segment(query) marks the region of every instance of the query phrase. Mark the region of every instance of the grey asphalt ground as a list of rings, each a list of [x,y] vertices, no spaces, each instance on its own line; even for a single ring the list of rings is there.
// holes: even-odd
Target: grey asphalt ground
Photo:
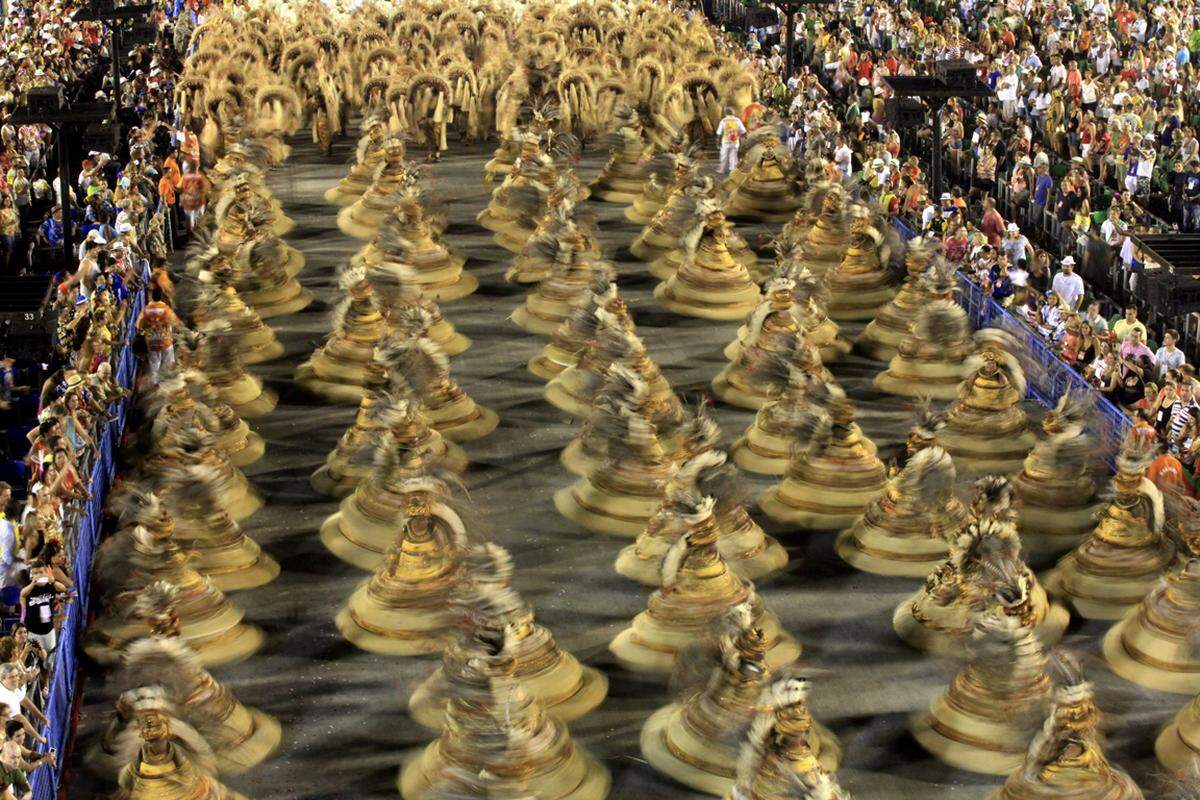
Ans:
[[[307,481],[353,418],[353,407],[324,405],[293,386],[290,374],[329,330],[328,313],[337,291],[334,269],[362,244],[340,233],[322,193],[344,175],[354,142],[341,141],[330,160],[299,138],[291,159],[271,175],[269,183],[298,227],[286,238],[308,257],[301,279],[320,300],[302,313],[270,321],[288,350],[284,358],[252,368],[282,397],[277,411],[253,424],[267,439],[267,455],[246,472],[267,497],[267,507],[242,524],[282,565],[282,575],[271,585],[232,596],[268,634],[267,646],[248,662],[212,671],[244,701],[277,716],[284,728],[284,741],[276,756],[228,785],[257,800],[378,799],[396,798],[395,777],[403,753],[431,738],[405,714],[406,698],[437,663],[432,658],[390,658],[360,651],[343,640],[332,622],[336,612],[365,574],[327,554],[316,529],[337,504],[312,492]],[[443,314],[475,343],[453,361],[453,375],[475,399],[500,413],[501,425],[490,437],[466,445],[472,464],[467,476],[468,491],[493,537],[512,551],[517,567],[515,583],[562,646],[611,677],[610,695],[598,710],[571,725],[572,734],[611,769],[613,800],[704,798],[658,774],[639,756],[638,733],[647,715],[670,700],[667,687],[627,674],[615,665],[605,646],[645,605],[646,591],[616,574],[611,564],[627,541],[590,534],[557,515],[551,494],[573,480],[557,459],[579,424],[541,400],[542,384],[524,365],[545,343],[507,320],[522,294],[502,280],[509,257],[474,220],[490,193],[480,178],[491,147],[456,145],[431,171],[433,193],[445,203],[451,221],[447,238],[471,257],[467,266],[482,282],[476,295],[442,305]],[[918,582],[856,573],[833,555],[833,535],[784,530],[758,514],[761,523],[789,546],[789,568],[758,586],[767,604],[804,645],[803,661],[814,673],[811,703],[815,716],[840,736],[846,756],[838,777],[857,800],[983,800],[1000,780],[951,769],[924,754],[907,732],[907,720],[948,683],[954,666],[929,660],[902,644],[891,629],[891,610]],[[678,392],[695,399],[725,362],[720,353],[738,326],[675,316],[653,303],[654,279],[624,249],[638,232],[616,205],[589,203],[601,223],[603,242],[620,269],[620,287],[648,349]],[[1107,715],[1109,756],[1133,773],[1150,797],[1161,797],[1152,743],[1157,730],[1188,698],[1145,691],[1110,675],[1098,653],[1104,624],[1075,622],[1067,640],[1085,659]],[[886,456],[896,453],[912,415],[905,403],[873,392],[869,380],[883,365],[854,357],[832,371],[858,404],[860,423]],[[112,697],[101,676],[89,670],[80,730],[85,737],[103,723]],[[716,406],[728,443],[753,421],[751,412]],[[104,796],[79,772],[68,797]],[[585,180],[597,173],[604,154],[589,152],[580,168]],[[768,228],[738,228],[753,240]],[[755,492],[770,482],[747,478]]]

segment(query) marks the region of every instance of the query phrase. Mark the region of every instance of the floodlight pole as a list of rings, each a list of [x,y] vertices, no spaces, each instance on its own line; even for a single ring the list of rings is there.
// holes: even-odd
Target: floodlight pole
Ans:
[[[931,195],[939,198],[943,190],[942,159],[942,128],[940,112],[951,98],[994,98],[994,91],[976,78],[973,82],[948,81],[940,75],[930,76],[898,76],[884,77],[885,81],[896,97],[913,97],[923,100],[932,111],[933,141],[932,154]]]
[[[931,167],[931,180],[932,196],[940,199],[943,189],[942,138],[942,130],[941,111],[946,103],[946,98],[927,98],[926,101],[931,109],[933,130],[933,141]]]
[[[830,5],[834,0],[784,0],[781,4],[785,14],[787,26],[786,39],[785,82],[791,81],[794,71],[794,57],[793,53],[795,41],[795,15],[799,8],[808,5]]]
[[[15,126],[35,124],[46,125],[55,131],[59,176],[60,207],[62,219],[62,248],[63,268],[70,273],[76,266],[71,215],[70,147],[68,139],[71,133],[93,123],[106,121],[106,115],[90,110],[79,110],[61,109],[56,111],[37,113],[19,111],[10,117],[10,123]]]
[[[101,0],[75,15],[75,19],[81,21],[99,21],[108,23],[109,33],[109,48],[112,71],[112,92],[113,154],[115,158],[121,144],[118,118],[120,109],[121,85],[120,74],[121,25],[125,20],[144,20],[153,7],[149,4],[112,7],[111,0]]]
[[[120,106],[120,54],[119,50],[120,30],[120,22],[110,23],[110,35],[109,39],[112,73],[112,110],[113,134],[112,155],[116,159],[120,146],[120,126],[118,122]]]
[[[74,247],[72,221],[70,212],[71,208],[70,153],[66,126],[58,126],[56,140],[56,148],[58,161],[60,193],[60,204],[62,223],[63,263],[65,271],[69,273],[73,268],[75,263],[73,251]]]

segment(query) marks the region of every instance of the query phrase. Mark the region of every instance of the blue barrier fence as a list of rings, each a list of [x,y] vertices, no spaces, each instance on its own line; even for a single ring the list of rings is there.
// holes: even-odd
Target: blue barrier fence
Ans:
[[[96,439],[97,453],[94,459],[89,487],[92,497],[79,516],[74,541],[67,537],[67,545],[73,547],[73,577],[76,589],[76,600],[68,606],[59,634],[47,703],[43,711],[50,722],[42,732],[50,746],[57,750],[60,760],[66,761],[68,740],[72,732],[79,659],[79,639],[87,623],[90,594],[90,571],[95,551],[100,539],[104,505],[115,472],[115,458],[124,430],[128,406],[128,398],[120,400],[112,410],[113,416]],[[132,389],[138,366],[133,350],[134,323],[145,303],[145,291],[139,291],[132,300],[123,343],[113,363],[115,379],[123,388]],[[64,770],[61,765],[54,769],[44,765],[35,771],[31,780],[33,800],[56,800]],[[143,269],[143,279],[148,281],[149,271]]]
[[[1096,414],[1092,426],[1104,449],[1105,458],[1111,467],[1122,440],[1133,423],[1124,412],[1105,398],[1077,372],[1057,355],[1051,347],[1026,324],[1020,321],[992,299],[978,284],[959,271],[958,302],[964,307],[973,328],[996,327],[1005,330],[1022,344],[1029,397],[1052,409],[1068,391],[1081,395],[1092,395],[1095,400]],[[893,224],[906,242],[917,234],[901,219],[893,217]]]

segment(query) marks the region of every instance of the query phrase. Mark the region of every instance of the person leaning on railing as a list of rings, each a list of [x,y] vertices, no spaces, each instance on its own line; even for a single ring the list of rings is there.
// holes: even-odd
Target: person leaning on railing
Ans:
[[[0,747],[0,800],[26,800],[32,797],[32,788],[29,781],[29,774],[44,764],[53,767],[57,765],[56,754],[48,751],[43,753],[36,752],[25,747],[26,733],[20,723],[14,721],[8,723],[5,729],[6,740]]]
[[[27,684],[35,678],[17,664],[9,662],[0,665],[0,705],[4,706],[9,719],[21,723],[25,730],[32,733],[37,738],[44,743],[44,739],[37,735],[34,721],[39,726],[48,724],[49,720],[31,699],[28,695]]]

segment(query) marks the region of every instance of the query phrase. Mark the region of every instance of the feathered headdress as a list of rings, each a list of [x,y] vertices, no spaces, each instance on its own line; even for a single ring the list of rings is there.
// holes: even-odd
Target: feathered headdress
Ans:
[[[897,487],[903,496],[915,500],[920,506],[935,510],[942,508],[954,493],[954,486],[956,479],[956,471],[950,455],[939,446],[931,446],[920,451],[911,458],[901,473],[896,477]]]
[[[1020,559],[1020,542],[1015,523],[1010,520],[990,519],[986,518],[970,523],[967,527],[952,543],[949,561],[954,568],[961,569],[968,564],[982,565]]]
[[[167,516],[167,511],[160,499],[149,486],[131,480],[122,482],[121,487],[110,496],[109,508],[118,518],[118,527],[122,529],[139,525],[158,526]]]
[[[702,399],[687,416],[680,432],[686,451],[690,453],[697,454],[717,447],[721,437],[721,428],[709,410],[709,405],[707,400]]]
[[[943,344],[947,345],[960,342],[966,339],[969,326],[966,315],[961,306],[950,300],[935,300],[923,306],[913,324],[913,335],[917,338],[934,345]]]
[[[145,586],[137,595],[130,609],[129,614],[131,618],[139,620],[156,620],[170,618],[175,612],[179,591],[177,587],[167,581],[156,581]]]
[[[935,409],[931,399],[927,397],[920,397],[914,405],[914,420],[910,429],[913,435],[925,441],[932,441],[936,438],[937,434],[945,425],[945,415]]]
[[[1006,477],[997,475],[988,475],[975,482],[975,496],[972,506],[972,512],[977,518],[998,517],[1008,517],[1011,513],[1011,506],[1014,488],[1010,479]]]
[[[807,702],[808,684],[804,679],[788,676],[774,682],[762,691],[758,704],[760,709],[753,719],[746,740],[741,747],[736,766],[736,778],[733,796],[750,796],[750,789],[768,752],[772,734],[775,728],[777,714],[783,709]]]
[[[695,534],[692,529],[713,515],[715,504],[714,499],[689,490],[677,489],[673,492],[672,503],[673,511],[680,523],[687,528],[684,532],[672,545],[664,556],[662,564],[661,585],[663,591],[669,591],[674,587],[688,554],[694,546],[692,540]]]
[[[119,682],[122,687],[133,688],[150,685],[162,686],[166,697],[178,707],[186,711],[193,692],[206,674],[196,652],[181,639],[173,637],[147,637],[133,641],[126,649],[123,655],[123,667]],[[195,714],[188,714],[194,725],[197,720]]]
[[[680,243],[686,257],[690,258],[694,255],[707,228],[709,217],[721,211],[719,201],[710,197],[702,197],[696,203],[692,210],[691,217],[683,231]]]

